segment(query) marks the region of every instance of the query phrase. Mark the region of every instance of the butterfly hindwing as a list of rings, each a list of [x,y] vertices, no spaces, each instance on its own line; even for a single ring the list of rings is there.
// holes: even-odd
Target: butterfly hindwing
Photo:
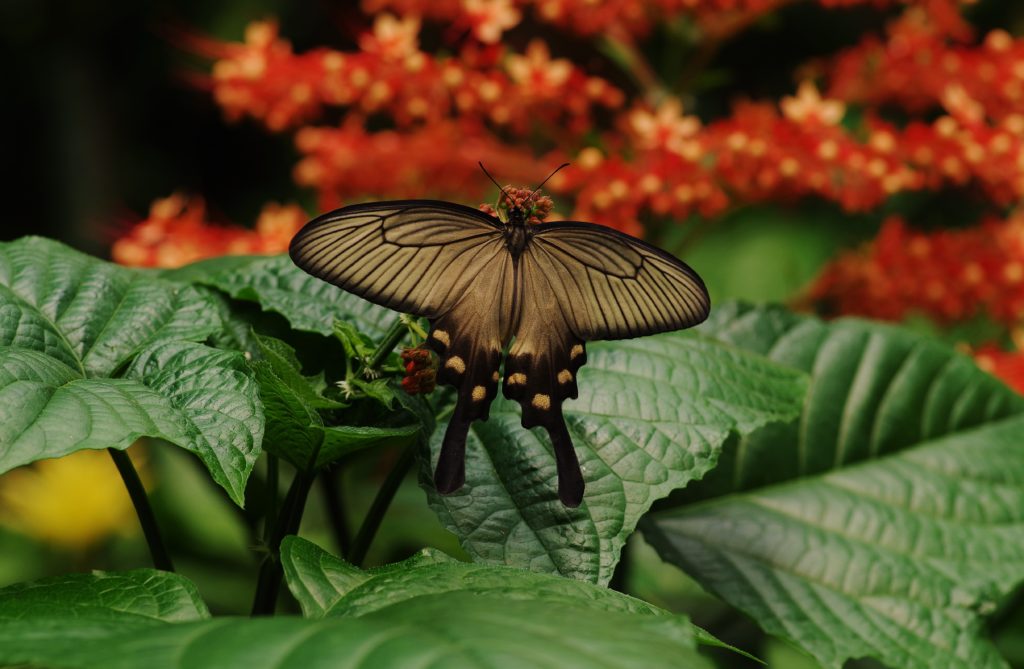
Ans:
[[[558,468],[560,498],[566,506],[578,506],[583,496],[584,482],[562,411],[563,400],[577,397],[577,373],[586,360],[585,341],[640,336],[692,326],[705,319],[710,305],[702,280],[683,262],[641,241],[605,227],[587,223],[561,222],[536,225],[530,244],[520,259],[520,279],[522,286],[522,311],[505,367],[504,394],[522,405],[523,427],[544,426],[551,438]]]
[[[465,478],[465,446],[469,427],[474,420],[487,420],[491,403],[497,394],[503,342],[507,341],[511,327],[511,310],[508,306],[513,302],[514,276],[512,258],[502,244],[492,243],[488,253],[491,259],[487,264],[487,270],[472,277],[462,298],[445,314],[432,320],[427,342],[440,356],[438,380],[456,388],[458,392],[455,409],[447,427],[435,473],[435,485],[442,494],[453,492],[463,485]]]
[[[578,397],[577,372],[586,361],[585,344],[575,333],[571,322],[572,310],[559,296],[555,287],[559,277],[551,275],[542,264],[535,261],[535,249],[527,248],[519,262],[522,308],[514,340],[505,362],[504,395],[519,402],[522,412],[522,425],[526,428],[545,427],[551,439],[557,464],[559,497],[565,506],[576,507],[581,503],[584,490],[582,473],[562,413],[563,400]]]

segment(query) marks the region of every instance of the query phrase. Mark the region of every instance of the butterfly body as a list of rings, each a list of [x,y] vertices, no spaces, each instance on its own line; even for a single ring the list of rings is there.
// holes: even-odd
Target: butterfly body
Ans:
[[[525,214],[522,208],[516,207],[509,212],[509,220],[505,223],[504,232],[506,245],[514,261],[517,261],[527,247],[532,236],[532,232],[526,223]]]
[[[466,439],[472,422],[486,419],[500,385],[505,397],[521,404],[523,427],[545,427],[554,449],[561,503],[571,507],[580,505],[585,485],[561,404],[578,396],[577,373],[586,361],[585,341],[631,337],[688,327],[704,320],[710,307],[706,289],[697,274],[673,256],[623,233],[588,222],[533,223],[523,206],[509,205],[507,220],[461,205],[425,199],[351,205],[322,216],[306,225],[291,242],[290,255],[297,264],[311,274],[386,307],[428,318],[431,324],[427,342],[440,356],[438,380],[459,390],[456,405],[446,430],[434,478],[438,491],[445,495],[464,485]]]

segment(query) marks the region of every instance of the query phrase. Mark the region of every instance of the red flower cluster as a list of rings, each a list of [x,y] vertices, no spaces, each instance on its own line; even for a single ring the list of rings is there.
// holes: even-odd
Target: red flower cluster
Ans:
[[[363,10],[368,13],[390,11],[400,15],[417,16],[449,24],[453,33],[462,31],[485,43],[497,43],[503,32],[516,26],[527,9],[532,9],[532,15],[538,20],[584,36],[614,33],[635,36],[645,36],[656,24],[690,16],[706,32],[718,34],[723,26],[749,23],[765,13],[792,2],[794,0],[603,0],[599,2],[590,0],[362,0]],[[884,7],[898,4],[934,6],[955,7],[956,3],[950,0],[817,0],[821,5],[832,8],[865,5]]]
[[[504,175],[525,181],[535,178],[537,163],[528,150],[509,147],[471,121],[446,121],[415,129],[369,132],[359,121],[350,121],[337,128],[309,127],[301,129],[296,135],[296,144],[303,157],[295,167],[294,176],[298,184],[315,188],[319,195],[319,207],[323,210],[335,208],[348,199],[377,193],[391,197],[423,197],[428,174],[430,192],[447,193],[464,200],[482,197],[487,185],[477,165],[478,161],[494,166]]]
[[[112,258],[117,263],[132,266],[173,268],[206,258],[227,255],[260,254],[280,253],[287,250],[291,238],[309,218],[298,205],[269,204],[264,207],[253,230],[244,228],[215,225],[207,221],[204,202],[198,198],[189,199],[178,193],[154,202],[146,219],[133,226],[129,233],[116,241],[112,249]]]
[[[437,363],[430,350],[423,347],[405,348],[400,355],[404,363],[405,375],[400,383],[405,392],[412,395],[419,394],[428,394],[434,390],[436,386]]]
[[[519,135],[529,132],[540,123],[578,134],[592,126],[591,110],[594,106],[612,108],[622,105],[623,93],[602,79],[590,76],[567,60],[551,58],[547,46],[538,40],[531,43],[524,54],[506,53],[503,47],[467,44],[456,58],[438,58],[418,50],[419,19],[414,17],[399,19],[384,13],[376,18],[372,30],[359,39],[360,50],[351,54],[323,48],[295,55],[289,43],[278,36],[276,23],[268,22],[250,24],[243,44],[200,43],[205,54],[217,58],[210,82],[216,99],[231,119],[247,115],[262,120],[272,131],[293,127],[316,118],[325,106],[346,107],[353,115],[387,114],[399,128],[440,121],[457,115],[462,120],[476,120]]]
[[[926,315],[941,323],[959,322],[982,314],[1011,327],[1024,323],[1024,217],[1016,216],[1004,221],[989,220],[976,228],[959,231],[944,231],[928,234],[911,231],[899,218],[886,221],[877,239],[864,249],[843,255],[825,269],[810,289],[807,299],[830,313],[855,314],[887,320],[900,320],[913,313]]]
[[[1002,30],[991,31],[978,46],[960,43],[969,39],[972,31],[956,13],[940,14],[916,10],[907,12],[889,26],[887,38],[883,41],[873,36],[866,37],[861,44],[842,53],[825,68],[830,82],[829,95],[849,101],[872,105],[895,104],[913,112],[922,112],[941,106],[966,121],[983,122],[986,118],[999,121],[1024,112],[1024,44]]]
[[[834,201],[849,211],[864,211],[880,205],[891,194],[918,187],[923,181],[895,151],[897,137],[891,129],[878,130],[863,143],[839,125],[846,111],[843,102],[821,98],[814,86],[805,82],[795,96],[782,99],[779,109],[768,103],[740,103],[732,116],[703,127],[695,117],[683,115],[679,103],[671,101],[654,110],[638,106],[623,117],[623,135],[629,139],[632,160],[605,156],[593,148],[578,154],[576,174],[561,175],[552,181],[553,190],[578,190],[576,215],[639,234],[639,226],[630,227],[643,210],[680,220],[695,212],[707,217],[718,215],[734,202],[791,201],[811,194]]]

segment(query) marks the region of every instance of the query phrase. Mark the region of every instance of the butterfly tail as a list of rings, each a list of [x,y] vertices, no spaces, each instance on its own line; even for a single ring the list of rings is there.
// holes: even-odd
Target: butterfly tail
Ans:
[[[458,406],[447,427],[443,441],[437,465],[434,474],[434,481],[437,491],[443,495],[451,494],[461,488],[465,482],[465,462],[466,442],[471,421],[464,416]]]
[[[563,418],[554,423],[546,426],[551,439],[555,455],[558,479],[558,492],[560,500],[565,507],[576,508],[581,504],[585,489],[585,484],[580,465],[570,436]]]
[[[434,320],[427,342],[440,356],[439,382],[456,388],[458,392],[455,409],[446,430],[434,478],[436,488],[440,494],[452,494],[465,484],[465,462],[466,444],[469,428],[474,421],[487,419],[491,403],[498,391],[500,347],[488,338],[472,336],[467,329],[458,327],[458,313]]]

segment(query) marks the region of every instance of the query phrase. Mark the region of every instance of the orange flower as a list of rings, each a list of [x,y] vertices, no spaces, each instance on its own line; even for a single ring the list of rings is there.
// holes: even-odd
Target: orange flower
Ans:
[[[817,123],[833,126],[839,124],[845,113],[845,106],[841,101],[832,99],[823,99],[820,95],[816,86],[810,81],[805,81],[800,84],[796,96],[788,96],[783,98],[780,103],[780,108],[787,119],[798,122]]]
[[[153,202],[148,218],[138,223],[124,236],[116,241],[112,248],[112,260],[124,265],[148,267],[177,267],[206,258],[226,255],[282,253],[286,250],[291,238],[308,218],[304,211],[296,205],[279,205],[272,203],[265,206],[259,217],[255,231],[237,227],[214,225],[206,220],[204,202],[199,198],[187,198],[179,193]]]
[[[521,14],[515,7],[510,0],[462,0],[462,5],[474,36],[483,43],[494,44],[499,42],[503,33],[507,30],[517,25],[521,19]]]
[[[571,62],[564,59],[551,60],[548,46],[538,38],[531,41],[527,47],[525,55],[510,55],[506,62],[506,68],[513,81],[523,86],[528,94],[542,95],[560,87],[568,81],[573,69]]]
[[[418,52],[418,36],[420,29],[420,21],[418,17],[408,16],[400,19],[390,14],[382,14],[377,16],[374,22],[372,31],[360,37],[359,43],[360,47],[365,53],[377,55],[388,60],[400,60]]]

